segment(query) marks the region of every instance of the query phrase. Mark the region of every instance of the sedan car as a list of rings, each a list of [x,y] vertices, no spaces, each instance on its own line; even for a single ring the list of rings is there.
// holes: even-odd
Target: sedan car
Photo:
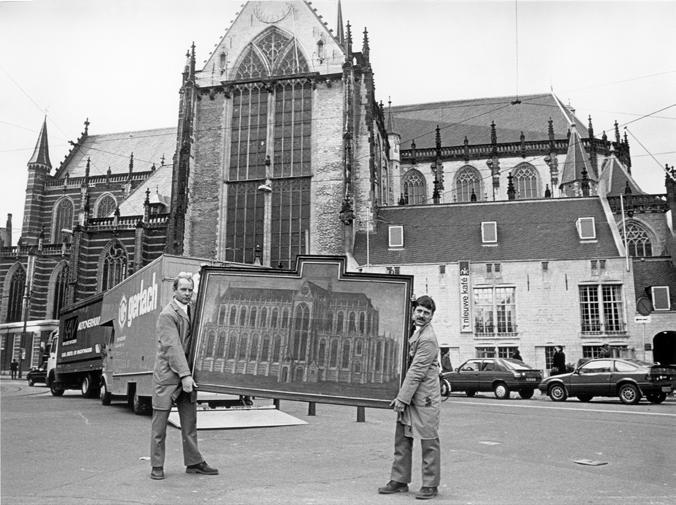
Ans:
[[[542,393],[549,395],[553,401],[564,401],[568,396],[577,397],[580,401],[588,402],[595,396],[609,397],[618,396],[621,401],[626,404],[636,404],[644,395],[649,402],[657,404],[663,402],[672,389],[670,369],[635,359],[623,359],[601,358],[587,361],[577,366],[573,372],[549,377],[541,382],[538,387]]]
[[[46,383],[46,363],[38,367],[34,367],[26,374],[26,378],[29,386],[33,386],[36,383]]]
[[[538,384],[542,379],[542,372],[527,365],[520,360],[505,358],[476,358],[467,361],[454,371],[441,374],[442,378],[446,379],[452,391],[465,391],[466,395],[471,397],[477,392],[494,392],[496,398],[502,399],[509,398],[511,391],[518,391],[521,398],[527,399],[532,397]]]

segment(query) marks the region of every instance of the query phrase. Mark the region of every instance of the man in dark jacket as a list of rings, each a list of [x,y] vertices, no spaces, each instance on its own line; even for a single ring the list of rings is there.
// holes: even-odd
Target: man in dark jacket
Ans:
[[[164,479],[164,470],[166,429],[172,403],[176,404],[180,420],[182,436],[184,462],[187,473],[214,475],[218,474],[218,470],[207,465],[198,449],[196,421],[197,416],[195,396],[197,385],[193,380],[187,358],[191,343],[190,304],[194,287],[194,282],[191,275],[183,273],[177,276],[173,283],[174,299],[162,310],[157,323],[158,345],[153,375],[153,391],[152,404],[153,408],[151,442],[151,478],[157,480]]]
[[[435,304],[431,297],[423,296],[417,299],[413,314],[413,318],[416,328],[408,341],[409,352],[408,356],[410,364],[399,392],[391,404],[397,414],[394,458],[390,480],[385,486],[378,489],[380,494],[390,494],[408,491],[408,484],[411,480],[413,438],[420,439],[422,448],[422,487],[416,495],[416,499],[428,499],[437,496],[441,470],[440,455],[440,442],[438,432],[441,399],[439,381],[439,348],[434,330],[430,324],[435,311]]]
[[[562,374],[566,372],[566,366],[565,362],[566,358],[562,346],[555,346],[555,351],[553,355],[551,375],[555,375]]]

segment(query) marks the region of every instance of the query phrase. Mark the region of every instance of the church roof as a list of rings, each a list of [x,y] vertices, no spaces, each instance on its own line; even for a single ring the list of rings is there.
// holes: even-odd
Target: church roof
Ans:
[[[571,134],[569,140],[569,145],[565,160],[562,167],[561,172],[560,184],[562,185],[576,181],[581,181],[583,178],[583,171],[587,171],[587,178],[594,181],[598,181],[598,176],[589,162],[589,157],[585,151],[580,137],[574,124],[571,130]]]
[[[512,104],[514,97],[503,97],[472,99],[399,106],[393,106],[391,110],[395,126],[395,132],[400,134],[402,141],[402,148],[409,149],[411,139],[415,140],[416,148],[435,147],[435,128],[439,124],[442,146],[462,145],[466,135],[470,144],[491,144],[491,122],[495,123],[498,143],[509,142],[519,142],[522,130],[526,141],[539,140],[548,140],[548,120],[552,118],[555,138],[565,138],[570,124],[569,116],[574,117],[570,111],[564,111],[561,104],[552,93],[521,96],[519,104]],[[582,135],[587,135],[587,128],[575,117],[575,124]]]
[[[599,197],[570,198],[484,202],[437,205],[389,207],[379,209],[376,230],[370,233],[368,238],[369,260],[370,264],[387,265],[437,263],[441,264],[466,260],[474,262],[572,260],[617,257],[619,252]],[[596,241],[580,241],[577,230],[577,219],[592,216],[595,222]],[[354,256],[359,264],[366,264],[367,242],[366,232],[359,232],[355,239]],[[400,248],[389,248],[388,235],[390,225],[403,226],[404,247]],[[497,245],[482,243],[482,222],[497,222]]]
[[[617,196],[625,193],[628,186],[632,194],[645,194],[640,188],[626,168],[624,164],[619,161],[613,152],[602,161],[601,173],[599,179],[599,186],[603,185],[606,190],[605,194],[611,196]]]
[[[40,164],[51,169],[51,163],[49,157],[49,153],[47,129],[46,118],[45,118],[32,156],[28,162],[28,164]]]
[[[141,215],[144,211],[144,204],[146,197],[146,190],[150,188],[150,203],[162,203],[166,205],[168,213],[170,206],[173,170],[171,164],[157,167],[153,174],[135,189],[119,206],[121,215],[125,216],[130,215]]]
[[[130,154],[134,154],[133,172],[149,171],[154,162],[156,167],[160,166],[163,156],[166,163],[170,163],[176,149],[176,128],[161,128],[148,130],[130,131],[118,133],[86,136],[80,145],[75,148],[66,166],[62,166],[59,170],[59,177],[63,178],[67,172],[71,178],[84,176],[88,158],[91,158],[90,177],[105,175],[110,166],[112,174],[119,174],[129,171]]]

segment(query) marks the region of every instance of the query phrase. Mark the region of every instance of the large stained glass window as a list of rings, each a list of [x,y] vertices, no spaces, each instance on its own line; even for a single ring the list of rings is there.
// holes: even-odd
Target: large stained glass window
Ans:
[[[469,202],[473,200],[473,196],[478,201],[482,200],[481,181],[481,176],[477,169],[469,165],[460,168],[456,175],[455,182],[455,201],[460,202]]]
[[[403,192],[406,202],[410,205],[417,205],[426,203],[427,195],[425,179],[422,173],[415,169],[409,169],[403,177]]]
[[[516,195],[518,199],[527,199],[538,198],[538,175],[536,170],[531,164],[523,163],[516,167],[513,172],[513,181],[516,191]]]

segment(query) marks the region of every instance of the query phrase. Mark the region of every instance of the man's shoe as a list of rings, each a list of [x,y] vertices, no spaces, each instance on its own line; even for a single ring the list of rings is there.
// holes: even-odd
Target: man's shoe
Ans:
[[[152,467],[150,478],[154,480],[163,480],[165,477],[163,469],[163,467]]]
[[[186,473],[202,474],[207,475],[218,475],[219,471],[215,468],[210,467],[205,461],[200,462],[202,463],[187,466]]]
[[[421,487],[418,493],[415,494],[416,499],[430,499],[438,495],[438,488],[436,487]]]
[[[407,484],[391,480],[383,487],[378,488],[378,494],[391,494],[403,492],[408,492],[409,489]]]

